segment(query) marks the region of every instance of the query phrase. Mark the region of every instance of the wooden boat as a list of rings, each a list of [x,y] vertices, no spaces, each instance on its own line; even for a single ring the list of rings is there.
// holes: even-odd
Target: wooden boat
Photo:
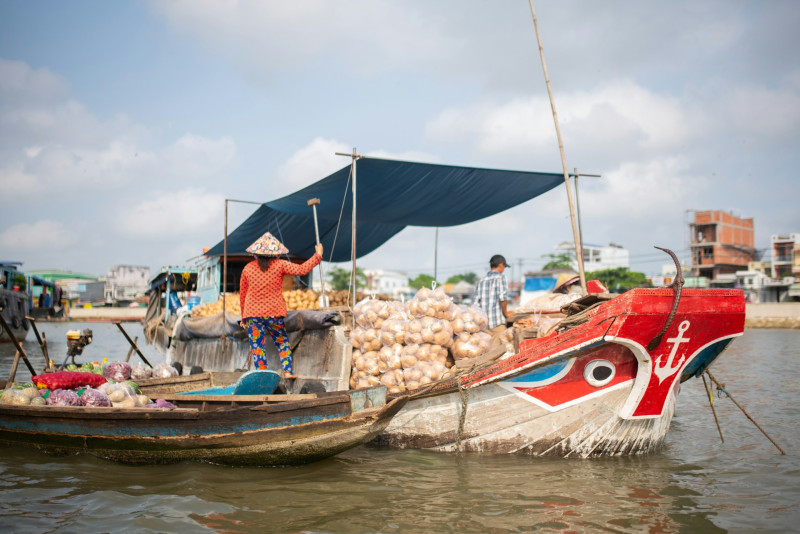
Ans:
[[[600,302],[564,319],[561,330],[546,337],[520,341],[518,354],[466,370],[462,375],[429,386],[417,392],[376,441],[394,447],[452,451],[461,450],[498,453],[523,453],[538,456],[583,457],[623,455],[650,452],[661,446],[669,428],[681,382],[702,374],[732,341],[744,331],[745,302],[741,290],[686,289],[682,293],[666,289],[635,289],[610,300]],[[584,304],[597,297],[587,296]]]
[[[27,282],[25,276],[18,268],[22,262],[0,262],[0,315],[7,325],[12,334],[10,335],[4,327],[0,326],[0,342],[11,342],[12,336],[22,342],[27,336],[30,326],[26,318],[29,311],[29,294],[25,285]]]
[[[242,372],[207,371],[191,375],[184,375],[176,377],[140,379],[136,381],[142,392],[152,398],[166,394],[171,394],[232,385],[244,374]]]
[[[659,289],[635,289],[619,296],[591,294],[570,304],[558,329],[547,337],[520,340],[516,354],[462,369],[458,376],[390,397],[409,400],[373,443],[398,448],[426,449],[446,452],[459,450],[496,453],[521,453],[539,456],[584,457],[636,454],[657,450],[663,443],[670,425],[681,383],[703,373],[744,328],[745,301],[741,290]],[[171,379],[155,379],[164,392],[233,383],[241,374],[211,372]]]
[[[379,434],[406,402],[405,398],[386,401],[386,388],[378,387],[344,392],[300,395],[193,395],[170,394],[161,396],[179,407],[173,409],[36,406],[0,405],[0,441],[26,445],[54,453],[87,452],[103,458],[132,463],[164,463],[193,460],[232,465],[286,465],[306,463],[323,459],[369,441]]]

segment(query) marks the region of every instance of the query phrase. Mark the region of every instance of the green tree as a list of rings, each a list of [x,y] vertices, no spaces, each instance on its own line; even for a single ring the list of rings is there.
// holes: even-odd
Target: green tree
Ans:
[[[348,290],[350,287],[350,283],[352,271],[339,267],[334,267],[327,272],[327,277],[329,285],[335,290]],[[367,280],[363,270],[357,267],[356,270],[356,289],[365,289]]]
[[[606,269],[586,273],[586,280],[594,279],[598,280],[604,284],[611,292],[623,292],[636,287],[651,287],[644,273],[631,271],[625,267]]]
[[[470,284],[476,284],[479,278],[476,273],[471,272],[459,274],[449,277],[446,281],[447,284],[455,284],[463,280]]]
[[[547,258],[551,259],[542,267],[542,270],[553,269],[561,269],[565,268],[572,269],[575,256],[573,252],[564,252],[556,254],[551,253],[542,255],[543,258]]]
[[[412,280],[409,280],[409,286],[415,289],[419,289],[423,287],[427,287],[430,288],[435,279],[431,276],[427,274],[421,274]]]

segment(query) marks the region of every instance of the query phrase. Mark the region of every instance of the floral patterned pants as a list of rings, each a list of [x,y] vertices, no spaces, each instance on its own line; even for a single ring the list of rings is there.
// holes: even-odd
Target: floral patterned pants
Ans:
[[[292,373],[292,354],[288,336],[285,327],[283,317],[250,317],[245,320],[255,369],[267,369],[266,346],[267,333],[271,337],[277,349],[283,370],[288,373]]]

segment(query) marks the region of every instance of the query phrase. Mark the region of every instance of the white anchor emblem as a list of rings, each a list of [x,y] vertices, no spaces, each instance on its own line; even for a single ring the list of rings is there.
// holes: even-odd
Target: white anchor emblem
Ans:
[[[680,357],[679,361],[673,364],[678,349],[680,344],[690,341],[690,338],[683,338],[684,332],[689,328],[690,324],[689,320],[685,320],[678,326],[678,334],[676,337],[667,339],[667,343],[673,343],[672,349],[665,363],[662,363],[664,355],[658,358],[658,363],[653,370],[659,380],[659,384],[665,379],[675,373],[681,366],[685,358],[685,354]]]

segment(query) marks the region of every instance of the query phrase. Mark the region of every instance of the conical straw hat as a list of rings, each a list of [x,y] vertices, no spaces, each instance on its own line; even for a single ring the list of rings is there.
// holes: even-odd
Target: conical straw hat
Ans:
[[[289,253],[289,251],[279,240],[274,237],[271,233],[267,232],[246,249],[246,252],[256,255],[269,256],[278,256]]]

